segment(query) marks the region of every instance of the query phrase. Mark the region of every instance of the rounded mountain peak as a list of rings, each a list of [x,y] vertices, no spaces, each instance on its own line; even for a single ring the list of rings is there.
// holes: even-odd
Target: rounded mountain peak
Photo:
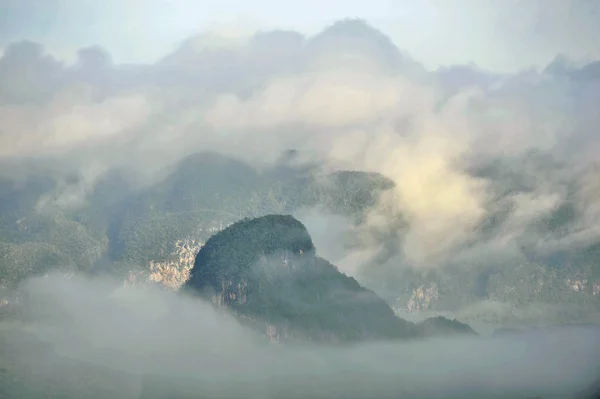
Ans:
[[[197,255],[194,266],[191,272],[192,276],[188,282],[188,286],[200,290],[211,286],[216,287],[220,286],[225,280],[229,281],[232,276],[244,277],[243,275],[251,273],[251,269],[257,265],[261,258],[284,253],[297,255],[310,254],[314,255],[315,248],[311,238],[306,228],[300,221],[289,215],[267,215],[252,219],[247,218],[233,224],[211,237],[202,248]]]

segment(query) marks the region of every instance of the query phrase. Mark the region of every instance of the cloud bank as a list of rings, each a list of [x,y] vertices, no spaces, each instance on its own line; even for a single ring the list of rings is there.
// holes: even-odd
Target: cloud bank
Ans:
[[[12,353],[4,359],[15,362],[15,369],[26,373],[29,392],[49,385],[54,393],[74,398],[81,386],[87,394],[96,397],[159,397],[163,394],[182,395],[259,398],[272,397],[324,398],[401,397],[414,398],[490,396],[496,391],[503,397],[528,397],[534,395],[568,395],[584,387],[597,376],[593,373],[600,364],[589,348],[598,345],[600,337],[595,329],[573,327],[546,331],[536,331],[504,337],[446,339],[407,343],[397,342],[362,344],[346,347],[319,347],[308,345],[274,346],[265,339],[241,326],[230,316],[219,313],[209,304],[153,288],[119,288],[117,283],[106,280],[92,280],[52,275],[45,278],[29,280],[23,287],[19,322],[0,322],[0,328]],[[12,389],[25,389],[15,385]]]

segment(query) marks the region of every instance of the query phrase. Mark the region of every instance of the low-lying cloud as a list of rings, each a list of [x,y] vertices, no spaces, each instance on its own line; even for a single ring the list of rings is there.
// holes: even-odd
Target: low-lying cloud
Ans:
[[[528,397],[534,395],[568,395],[584,387],[593,380],[600,363],[591,348],[598,347],[600,337],[597,330],[576,327],[495,337],[439,339],[408,343],[386,342],[339,347],[317,347],[310,345],[274,346],[259,334],[245,329],[230,315],[220,313],[209,304],[173,293],[149,287],[123,288],[117,282],[52,275],[28,281],[22,288],[19,322],[0,322],[4,345],[11,350],[14,370],[27,370],[27,387],[34,391],[48,383],[57,394],[74,395],[82,384],[90,397],[143,397],[184,394],[192,394],[196,397],[294,398],[433,397],[466,397],[498,393],[501,397]],[[24,392],[8,392],[9,396]]]

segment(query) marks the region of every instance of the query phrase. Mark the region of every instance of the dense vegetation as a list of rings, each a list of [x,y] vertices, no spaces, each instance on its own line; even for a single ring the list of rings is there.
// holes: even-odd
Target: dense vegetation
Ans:
[[[304,207],[322,206],[332,211],[358,218],[363,211],[375,203],[379,192],[392,187],[392,182],[379,175],[348,171],[316,176],[306,170],[279,165],[260,172],[241,162],[211,153],[191,155],[173,166],[171,172],[161,180],[147,187],[136,188],[135,177],[122,170],[111,171],[100,179],[82,201],[74,206],[65,205],[65,187],[77,187],[83,183],[74,178],[58,178],[48,172],[37,170],[21,180],[5,178],[0,183],[0,286],[15,287],[27,276],[59,269],[107,272],[121,276],[132,270],[146,270],[150,261],[162,261],[170,258],[177,240],[189,238],[204,241],[221,228],[245,217],[254,217],[275,212],[289,213]]]

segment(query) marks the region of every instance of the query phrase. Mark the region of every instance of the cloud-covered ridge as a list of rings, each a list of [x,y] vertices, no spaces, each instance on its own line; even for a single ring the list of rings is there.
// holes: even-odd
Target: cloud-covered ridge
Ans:
[[[463,65],[430,72],[397,49],[385,36],[357,19],[335,23],[315,36],[305,37],[295,32],[267,31],[241,37],[204,36],[186,41],[178,50],[152,65],[113,65],[109,54],[96,46],[81,50],[77,63],[67,66],[44,52],[40,46],[29,42],[16,43],[6,48],[0,60],[0,160],[47,157],[71,160],[77,171],[104,170],[124,166],[138,168],[150,176],[188,154],[201,151],[218,151],[258,165],[271,164],[285,151],[295,148],[305,160],[318,161],[327,169],[350,169],[381,173],[394,181],[395,187],[384,194],[357,231],[368,256],[352,255],[370,262],[378,251],[377,234],[394,229],[388,221],[403,218],[397,253],[389,256],[389,264],[428,267],[480,256],[491,248],[497,253],[515,251],[527,235],[527,245],[540,250],[547,246],[585,244],[598,238],[597,190],[589,182],[597,178],[594,155],[599,148],[597,133],[598,80],[594,63],[578,68],[556,61],[544,71],[531,70],[503,76]],[[550,235],[536,233],[535,224],[567,201],[578,211],[569,231]],[[481,231],[492,220],[506,220],[495,230]],[[523,182],[517,190],[510,174],[515,172]]]

